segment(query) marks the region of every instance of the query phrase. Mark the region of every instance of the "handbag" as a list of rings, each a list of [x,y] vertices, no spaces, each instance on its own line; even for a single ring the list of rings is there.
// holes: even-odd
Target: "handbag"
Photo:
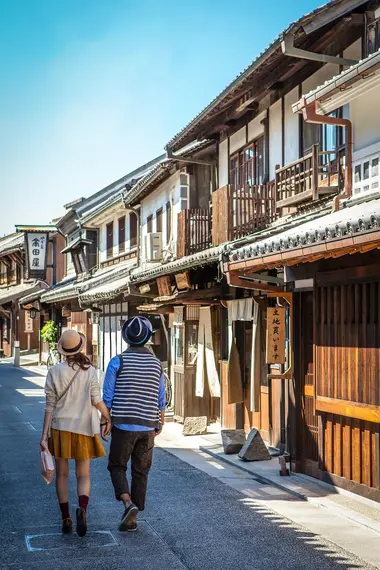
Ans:
[[[52,482],[54,475],[55,468],[52,456],[49,450],[41,450],[40,453],[40,460],[41,474],[46,483],[49,484]],[[81,368],[78,368],[73,377],[63,392],[58,398],[56,404],[64,397],[75,380]],[[49,433],[50,435],[52,417],[51,419],[49,429]]]

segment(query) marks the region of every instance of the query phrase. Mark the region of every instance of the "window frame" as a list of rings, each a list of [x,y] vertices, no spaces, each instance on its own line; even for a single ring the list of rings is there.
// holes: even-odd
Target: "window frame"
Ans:
[[[126,216],[124,215],[118,219],[118,251],[119,255],[125,253],[126,249]]]
[[[156,232],[161,233],[162,233],[163,229],[163,209],[161,206],[156,212]]]
[[[170,239],[172,228],[172,206],[170,201],[166,203],[166,244],[168,245],[170,241]]]
[[[234,192],[263,184],[265,175],[265,135],[262,134],[238,151],[232,154],[229,158],[229,169],[230,183]]]
[[[137,247],[138,229],[138,219],[137,215],[133,212],[130,212],[129,219],[129,231],[130,249]]]
[[[114,239],[114,223],[113,221],[106,224],[106,259],[109,259],[113,257]],[[111,233],[110,229],[112,229]]]
[[[153,216],[152,214],[148,216],[147,217],[147,232],[148,234],[153,232]]]

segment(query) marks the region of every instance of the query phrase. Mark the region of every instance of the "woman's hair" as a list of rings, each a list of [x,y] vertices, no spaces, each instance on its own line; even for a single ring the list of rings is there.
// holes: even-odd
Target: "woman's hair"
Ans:
[[[81,352],[71,356],[66,356],[66,360],[69,366],[73,368],[76,363],[82,370],[88,370],[92,365],[92,364],[88,357],[84,354]]]

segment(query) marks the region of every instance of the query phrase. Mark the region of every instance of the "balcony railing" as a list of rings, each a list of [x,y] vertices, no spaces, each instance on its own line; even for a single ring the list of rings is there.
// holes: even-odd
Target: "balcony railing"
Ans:
[[[179,258],[207,249],[211,244],[211,214],[209,209],[188,209],[181,211],[178,216],[177,258]]]
[[[277,208],[291,207],[307,201],[316,200],[327,194],[337,192],[343,187],[343,160],[345,152],[344,149],[329,151],[319,151],[319,145],[314,145],[310,153],[296,161],[276,170],[276,188]]]
[[[231,185],[224,186],[213,193],[212,202],[213,214],[212,225],[212,242],[214,246],[227,242],[232,241],[266,227],[276,218],[275,187],[274,181],[264,185],[246,185],[242,188],[238,189],[234,189]]]

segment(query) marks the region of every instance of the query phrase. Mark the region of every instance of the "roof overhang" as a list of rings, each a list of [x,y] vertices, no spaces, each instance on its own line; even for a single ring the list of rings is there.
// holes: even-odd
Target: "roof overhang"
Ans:
[[[318,112],[322,114],[327,114],[359,97],[374,88],[380,86],[380,50],[351,67],[304,96],[296,103],[292,107],[293,113],[302,113],[304,108],[314,102],[318,102]]]
[[[92,244],[92,241],[84,238],[83,237],[79,237],[74,240],[61,251],[62,254],[66,254],[81,248],[83,246]]]
[[[280,82],[285,82],[292,76],[299,77],[299,73],[308,64],[308,60],[297,60],[282,53],[281,43],[284,37],[291,35],[296,39],[296,47],[308,52],[326,53],[326,34],[330,34],[329,39],[332,47],[335,43],[336,49],[335,54],[341,52],[360,36],[360,29],[357,18],[352,18],[355,14],[348,14],[360,9],[368,0],[332,0],[321,7],[302,17],[291,25],[270,44],[266,50],[262,53],[202,111],[176,135],[167,143],[166,148],[178,149],[202,136],[209,136],[211,125],[224,128],[246,113],[251,106],[256,104],[264,97]],[[323,32],[319,31],[324,28]]]

